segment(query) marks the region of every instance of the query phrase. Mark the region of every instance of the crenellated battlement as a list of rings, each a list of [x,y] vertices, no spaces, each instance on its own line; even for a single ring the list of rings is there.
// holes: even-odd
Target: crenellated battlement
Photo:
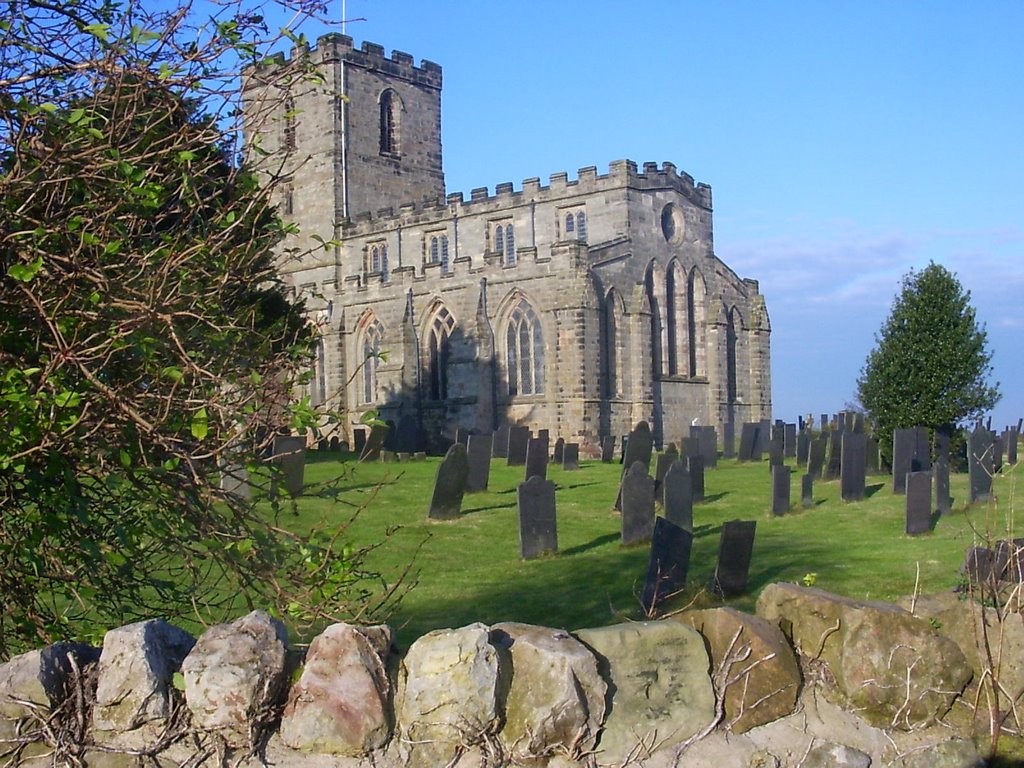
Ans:
[[[352,37],[338,33],[328,33],[317,38],[315,47],[297,46],[291,50],[290,57],[281,52],[268,57],[259,64],[260,70],[286,66],[294,61],[308,57],[312,61],[321,65],[340,61],[372,71],[378,71],[387,76],[438,89],[442,87],[442,66],[423,58],[417,68],[412,55],[395,49],[388,58],[385,48],[378,44],[364,41],[359,48],[355,47]]]

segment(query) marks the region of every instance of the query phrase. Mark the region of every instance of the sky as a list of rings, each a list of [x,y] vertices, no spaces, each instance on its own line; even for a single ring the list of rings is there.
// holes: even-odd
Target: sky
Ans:
[[[898,293],[902,276],[933,261],[956,273],[988,334],[994,375],[1004,396],[991,415],[997,429],[1024,415],[1024,133],[1024,4],[1021,0],[951,1],[768,2],[661,0],[627,3],[538,0],[457,2],[362,0],[337,1],[330,11],[357,44],[367,40],[443,66],[442,129],[446,185],[449,193],[511,181],[518,190],[523,179],[596,166],[602,174],[614,159],[673,163],[713,189],[715,254],[742,276],[759,280],[772,323],[773,416],[794,422],[799,414],[836,412],[855,400],[856,380]],[[310,27],[305,30],[312,39],[327,29]]]

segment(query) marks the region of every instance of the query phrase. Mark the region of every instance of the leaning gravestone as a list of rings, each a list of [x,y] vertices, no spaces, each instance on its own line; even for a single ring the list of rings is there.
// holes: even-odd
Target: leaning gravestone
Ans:
[[[935,507],[939,516],[949,514],[952,508],[952,500],[950,494],[950,470],[948,457],[940,454],[936,459],[932,468],[935,490]]]
[[[828,459],[824,471],[824,478],[826,481],[839,479],[841,474],[841,443],[843,431],[834,431],[829,434],[828,443]]]
[[[489,483],[489,473],[493,447],[493,434],[469,434],[467,448],[467,457],[469,468],[466,490],[471,493],[486,491]]]
[[[372,426],[369,436],[367,437],[359,458],[361,462],[375,461],[380,457],[380,453],[384,446],[385,440],[390,429],[386,424],[378,423]]]
[[[842,501],[860,501],[864,499],[866,487],[866,439],[863,433],[852,431],[843,431],[841,438],[841,464],[840,475],[841,495]]]
[[[796,465],[799,467],[805,467],[808,461],[811,439],[811,434],[806,431],[800,431],[797,436],[796,441]]]
[[[762,419],[759,423],[759,427],[757,433],[757,438],[754,451],[755,460],[760,460],[761,456],[769,451],[769,444],[771,437],[771,428],[772,424],[770,419]]]
[[[757,433],[760,426],[756,423],[743,423],[741,431],[739,451],[737,457],[738,461],[749,461],[753,460],[755,444],[757,443]]]
[[[687,467],[690,475],[692,499],[694,503],[699,503],[704,501],[705,497],[705,476],[702,456],[692,456],[687,458]]]
[[[994,442],[992,433],[980,425],[968,435],[969,498],[970,504],[988,500],[991,494],[992,480],[994,473]]]
[[[555,443],[553,451],[553,463],[558,464],[562,464],[564,451],[565,441],[563,438],[559,437]]]
[[[651,616],[664,601],[685,587],[693,540],[692,532],[684,529],[664,518],[656,518],[652,539],[648,568],[641,600],[645,615]]]
[[[684,462],[676,460],[670,467],[663,480],[664,502],[664,510],[665,518],[681,528],[693,532],[693,501],[690,474]]]
[[[717,563],[712,585],[713,594],[724,597],[740,595],[746,592],[757,521],[732,520],[724,523],[722,527]]]
[[[546,475],[549,455],[549,442],[547,437],[538,437],[536,438],[530,438],[528,442],[525,466],[525,479],[536,476],[546,479]]]
[[[507,458],[508,454],[508,445],[510,430],[509,424],[503,424],[493,433],[492,454],[493,458]]]
[[[772,501],[771,510],[773,515],[778,516],[785,515],[789,510],[791,506],[791,490],[790,469],[784,465],[779,467],[774,467],[772,471]]]
[[[507,466],[522,466],[526,465],[528,444],[531,437],[531,432],[529,428],[524,426],[511,426],[509,432],[507,455]]]
[[[651,457],[653,449],[653,437],[647,421],[640,421],[629,435],[623,438],[623,479],[634,463],[639,461],[643,464],[645,473],[649,471]],[[621,510],[621,498],[622,492],[620,484],[619,496],[616,501],[615,508]]]
[[[621,529],[621,544],[625,546],[649,541],[653,532],[655,518],[654,495],[654,479],[650,477],[643,462],[637,461],[630,466],[623,479],[621,490],[622,520]]]
[[[448,450],[437,471],[434,489],[428,513],[429,519],[446,520],[457,518],[460,514],[463,497],[466,491],[469,469],[468,455],[465,446],[455,442]]]
[[[658,501],[662,503],[664,502],[663,488],[664,478],[672,464],[679,460],[679,453],[674,444],[670,444],[668,448],[657,456],[655,476],[655,496]]]
[[[604,463],[611,463],[614,461],[615,447],[615,436],[604,436],[601,441],[601,461]]]
[[[813,491],[813,476],[809,474],[804,474],[801,479],[801,503],[803,508],[807,509],[814,506]]]
[[[518,486],[518,504],[520,539],[520,553],[523,560],[533,559],[547,553],[554,553],[558,552],[555,497],[555,483],[535,475]]]
[[[919,535],[931,530],[932,522],[931,487],[932,477],[930,471],[908,472],[905,481],[905,491],[906,495],[905,506],[905,531],[907,535]]]
[[[821,478],[823,471],[825,460],[826,449],[829,442],[828,433],[824,433],[811,442],[808,458],[808,474],[815,478]]]
[[[301,496],[304,484],[305,448],[305,438],[300,436],[278,436],[273,439],[271,460],[281,468],[285,490],[293,497]]]
[[[566,443],[563,450],[562,463],[563,470],[572,471],[580,469],[579,458],[579,443]]]

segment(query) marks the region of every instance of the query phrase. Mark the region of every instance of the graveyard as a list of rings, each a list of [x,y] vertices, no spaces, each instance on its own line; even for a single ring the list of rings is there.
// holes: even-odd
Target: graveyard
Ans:
[[[430,630],[482,622],[519,621],[569,629],[598,626],[644,618],[642,596],[650,555],[649,537],[633,545],[622,545],[622,515],[614,508],[623,466],[617,461],[581,460],[576,471],[551,463],[545,474],[554,487],[557,523],[557,551],[523,560],[520,545],[517,487],[525,481],[525,466],[508,466],[505,458],[492,458],[486,491],[465,493],[458,513],[432,520],[428,514],[441,457],[361,462],[355,453],[309,451],[307,457],[305,487],[285,525],[304,530],[319,524],[330,530],[347,524],[345,535],[356,547],[381,542],[366,561],[370,568],[393,580],[412,562],[403,600],[390,620],[403,647]],[[842,501],[842,479],[814,480],[810,505],[802,504],[800,479],[794,458],[783,459],[792,476],[788,509],[773,511],[772,463],[767,454],[762,462],[721,459],[705,473],[704,500],[693,503],[693,539],[686,584],[679,594],[655,607],[659,612],[724,604],[750,612],[762,588],[774,582],[792,582],[859,599],[894,600],[913,593],[948,591],[957,586],[966,550],[991,530],[994,538],[1005,537],[1004,522],[1015,503],[1016,472],[1009,466],[994,478],[994,500],[968,505],[969,479],[966,473],[950,476],[951,510],[923,535],[907,535],[906,495],[894,493],[890,474],[867,474],[862,501]],[[742,594],[721,598],[710,594],[723,524],[736,519],[757,522],[748,582]],[[650,462],[653,475],[657,451]]]

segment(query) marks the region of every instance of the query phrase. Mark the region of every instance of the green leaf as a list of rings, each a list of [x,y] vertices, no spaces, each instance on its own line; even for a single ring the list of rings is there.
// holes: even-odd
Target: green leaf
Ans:
[[[193,416],[190,428],[192,436],[196,439],[201,441],[207,436],[208,430],[208,416],[205,408],[200,408]]]
[[[42,268],[43,261],[41,255],[33,261],[27,264],[22,263],[14,264],[8,269],[8,275],[12,278],[21,282],[28,283],[34,279]]]
[[[172,684],[174,688],[180,691],[185,691],[185,680],[184,676],[182,672],[179,671],[172,674]]]
[[[92,35],[104,43],[108,42],[110,26],[109,24],[96,23],[83,26],[83,31],[84,31]]]

